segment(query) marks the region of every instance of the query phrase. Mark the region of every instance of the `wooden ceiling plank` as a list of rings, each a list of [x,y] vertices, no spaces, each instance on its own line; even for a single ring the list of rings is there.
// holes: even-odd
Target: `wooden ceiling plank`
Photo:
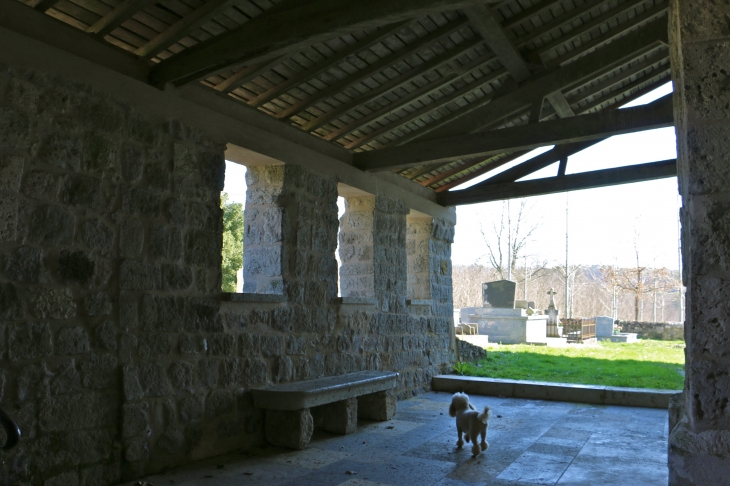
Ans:
[[[380,150],[354,154],[354,165],[362,170],[374,171],[408,167],[470,157],[476,157],[504,152],[533,149],[543,146],[570,143],[659,128],[673,126],[674,121],[671,97],[665,97],[661,102],[629,109],[602,112],[564,119],[451,137],[446,139],[433,139]]]
[[[219,13],[232,5],[236,0],[210,0],[194,11],[179,20],[143,46],[136,50],[135,54],[144,58],[151,58],[163,51],[187,35],[191,32],[210,20]]]
[[[155,0],[125,0],[88,28],[86,32],[102,37],[106,36],[118,27],[125,21],[133,16],[138,11],[149,5],[153,4]]]
[[[468,84],[448,95],[432,101],[421,108],[413,111],[406,116],[398,120],[398,127],[410,122],[428,113],[470,93],[482,88],[490,83],[495,81],[507,74],[506,70],[500,69],[483,78],[481,78],[474,83]],[[345,145],[345,148],[350,149],[359,147],[376,138],[397,128],[391,125],[387,125],[369,133],[358,139]],[[469,104],[463,111],[475,110],[489,102],[490,98],[488,95],[477,101]]]
[[[513,41],[516,45],[520,46],[535,39],[539,39],[544,36],[552,34],[570,24],[578,18],[592,11],[600,8],[613,0],[590,0],[571,10],[567,10],[561,15],[531,32],[517,38]]]
[[[470,39],[452,49],[417,66],[365,93],[360,97],[354,98],[350,102],[344,103],[310,122],[302,127],[303,130],[308,131],[316,130],[335,118],[377,98],[386,93],[396,89],[411,81],[416,77],[437,69],[452,61],[457,57],[462,55],[482,43],[481,39]]]
[[[421,182],[420,184],[427,187],[480,164],[488,161],[490,159],[478,158],[466,160],[465,163],[440,173],[435,174],[428,179]],[[460,180],[466,181],[477,177],[482,174],[498,168],[528,153],[530,151],[520,151],[510,154],[503,154],[504,156],[482,168],[472,172]],[[488,166],[488,170],[483,170],[487,168]]]
[[[395,106],[391,105],[385,106],[378,110],[373,111],[369,114],[357,119],[352,123],[332,132],[328,133],[324,138],[327,140],[335,140],[347,135],[361,128],[371,122],[387,115],[417,99],[428,96],[465,77],[482,68],[496,58],[491,57],[483,58],[478,58],[460,67],[450,74],[444,76],[398,99]],[[486,82],[495,81],[497,77],[506,75],[506,70],[499,68],[498,73],[494,72],[487,75],[491,81]]]
[[[150,84],[160,87],[170,83],[179,86],[189,83],[235,65],[263,62],[299,51],[314,43],[321,42],[347,34],[424,16],[433,13],[458,9],[477,3],[484,3],[484,0],[350,0],[346,2],[339,0],[312,0],[305,2],[294,0],[284,0],[274,12],[265,11],[236,30],[190,49],[160,63],[151,71]]]
[[[559,90],[567,92],[618,67],[636,57],[637,53],[655,46],[667,39],[667,26],[659,22],[645,29],[630,33],[611,44],[613,48],[594,52],[564,66],[550,70],[541,75],[532,77],[516,89],[492,100],[489,104],[445,124],[428,130],[419,130],[417,137],[430,133],[429,139],[446,137],[485,130],[493,127],[501,121],[526,110],[534,99]]]
[[[544,0],[505,20],[502,24],[503,29],[511,29],[521,24],[526,21],[538,16],[561,2],[560,0],[556,1]]]
[[[325,72],[358,52],[368,49],[374,45],[393,35],[411,22],[405,21],[396,23],[390,26],[386,26],[375,32],[361,41],[353,44],[336,55],[326,59],[319,63],[275,86],[249,101],[250,106],[258,107],[270,101],[293,87],[301,84]]]
[[[514,182],[548,166],[559,161],[563,157],[568,157],[604,141],[605,139],[594,140],[561,145],[554,148],[549,151],[534,157],[510,169],[488,179],[480,184]],[[644,95],[660,86],[660,83],[653,83],[634,94],[624,99],[625,103],[629,102]],[[450,187],[456,187],[468,181],[471,177],[451,182]],[[615,105],[608,108],[611,110],[617,109],[622,105]],[[616,97],[626,92],[622,90]],[[470,167],[464,167],[463,171]]]
[[[292,105],[275,116],[281,119],[288,118],[306,109],[311,106],[336,94],[387,68],[422,49],[426,48],[468,24],[468,19],[461,19],[445,25],[388,56],[341,80]]]
[[[575,116],[575,113],[572,108],[571,105],[561,91],[555,91],[557,92],[550,93],[545,96],[550,103],[553,108],[560,118],[565,118]]]
[[[45,12],[56,5],[60,0],[40,0],[33,8],[41,12]]]
[[[278,58],[271,61],[262,63],[242,68],[240,71],[230,76],[223,81],[215,85],[215,89],[224,93],[229,93],[257,77],[269,71],[276,65],[281,63],[282,59]]]
[[[463,9],[469,19],[472,26],[485,41],[491,50],[497,57],[516,82],[520,82],[530,77],[531,73],[527,64],[511,41],[503,30],[501,25],[494,17],[489,8],[484,5],[477,5]]]
[[[514,182],[481,187],[477,190],[468,189],[454,192],[442,192],[438,197],[437,202],[444,206],[455,206],[550,194],[568,191],[602,187],[674,177],[677,175],[676,159],[662,161],[609,169],[600,170],[519,182]]]

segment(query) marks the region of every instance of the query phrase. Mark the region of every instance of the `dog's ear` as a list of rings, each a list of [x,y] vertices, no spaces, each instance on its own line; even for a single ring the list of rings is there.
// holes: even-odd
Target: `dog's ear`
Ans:
[[[452,403],[449,408],[449,414],[451,417],[455,417],[456,413],[455,407],[453,403]]]

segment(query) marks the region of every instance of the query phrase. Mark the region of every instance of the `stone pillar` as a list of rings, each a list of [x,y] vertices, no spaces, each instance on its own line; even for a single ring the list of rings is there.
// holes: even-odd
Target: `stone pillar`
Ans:
[[[345,197],[346,209],[340,221],[340,241],[339,254],[341,262],[340,273],[340,290],[343,297],[375,297],[374,278],[373,243],[375,196]]]
[[[671,431],[669,442],[669,481],[671,485],[725,484],[730,476],[730,377],[727,357],[730,353],[730,244],[730,222],[728,218],[730,187],[730,165],[727,160],[730,147],[730,91],[727,87],[730,82],[730,32],[727,21],[730,16],[730,2],[671,0],[670,41],[674,86],[675,120],[677,136],[679,185],[683,203],[681,214],[682,226],[683,280],[687,289],[685,322],[686,370],[683,413],[678,406],[679,423]]]
[[[247,191],[244,215],[245,220],[244,247],[244,282],[243,291],[249,293],[272,294],[284,294],[283,278],[283,263],[287,246],[282,244],[283,238],[282,225],[283,209],[280,204],[279,199],[284,188],[285,165],[280,165],[248,167],[246,174]]]
[[[377,309],[382,312],[397,314],[407,314],[406,300],[407,294],[407,275],[408,271],[406,249],[406,216],[409,211],[400,200],[393,200],[379,195],[375,202],[373,238],[374,272],[374,285]]]
[[[430,299],[431,295],[430,283],[431,279],[430,270],[430,243],[432,228],[432,218],[428,217],[409,217],[407,219],[407,232],[406,241],[408,272],[407,276],[408,288],[408,299],[415,300]]]
[[[358,399],[358,408],[357,413],[359,418],[366,420],[377,421],[385,421],[389,420],[395,415],[397,405],[395,396],[392,391],[384,391],[361,396]]]
[[[274,445],[300,450],[305,448],[309,442],[313,433],[314,427],[313,419],[309,409],[292,411],[266,410],[265,430],[266,438],[268,442]]]
[[[323,407],[323,427],[327,432],[344,435],[354,433],[357,429],[358,407],[358,402],[357,398],[351,398],[329,404]]]

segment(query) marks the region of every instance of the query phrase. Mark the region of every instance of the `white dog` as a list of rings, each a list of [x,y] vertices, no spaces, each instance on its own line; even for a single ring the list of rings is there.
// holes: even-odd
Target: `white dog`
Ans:
[[[472,451],[474,458],[489,447],[486,438],[488,426],[488,421],[490,417],[490,407],[485,405],[483,413],[479,413],[470,402],[468,396],[464,393],[455,393],[452,398],[452,402],[449,408],[449,415],[456,418],[456,423],[458,434],[457,448],[461,448],[464,444],[462,437],[462,432],[467,443],[471,440],[473,442]],[[481,443],[478,443],[478,435],[481,435]]]

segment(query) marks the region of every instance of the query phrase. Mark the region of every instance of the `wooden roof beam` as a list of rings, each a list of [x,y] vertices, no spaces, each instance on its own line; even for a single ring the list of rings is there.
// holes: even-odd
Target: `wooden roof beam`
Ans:
[[[40,0],[33,8],[41,12],[45,12],[56,5],[60,0]]]
[[[519,182],[514,182],[482,186],[477,189],[471,188],[460,191],[452,191],[441,193],[436,201],[443,206],[455,206],[558,193],[568,191],[595,188],[674,177],[677,175],[676,159],[662,161],[609,169],[599,170]]]
[[[87,29],[88,33],[104,37],[114,30],[140,10],[154,3],[155,0],[125,0],[97,21]]]
[[[470,157],[476,157],[512,151],[534,149],[542,146],[569,143],[640,131],[673,126],[674,122],[671,96],[658,103],[622,110],[609,111],[535,124],[531,124],[447,138],[412,143],[396,147],[354,154],[354,163],[358,168],[368,171],[387,170]]]
[[[423,37],[407,45],[403,48],[355,73],[317,92],[313,95],[290,106],[274,116],[280,119],[289,118],[319,102],[331,97],[340,92],[361,82],[365,79],[387,68],[422,49],[426,48],[469,24],[467,19],[460,19],[444,25]]]
[[[312,0],[305,2],[294,0],[285,0],[276,7],[265,12],[233,31],[200,44],[158,64],[151,72],[150,83],[161,88],[168,83],[180,86],[236,65],[264,62],[285,55],[300,51],[312,44],[347,34],[424,16],[432,13],[452,10],[483,2],[485,0],[349,0],[345,2],[338,0]]]

